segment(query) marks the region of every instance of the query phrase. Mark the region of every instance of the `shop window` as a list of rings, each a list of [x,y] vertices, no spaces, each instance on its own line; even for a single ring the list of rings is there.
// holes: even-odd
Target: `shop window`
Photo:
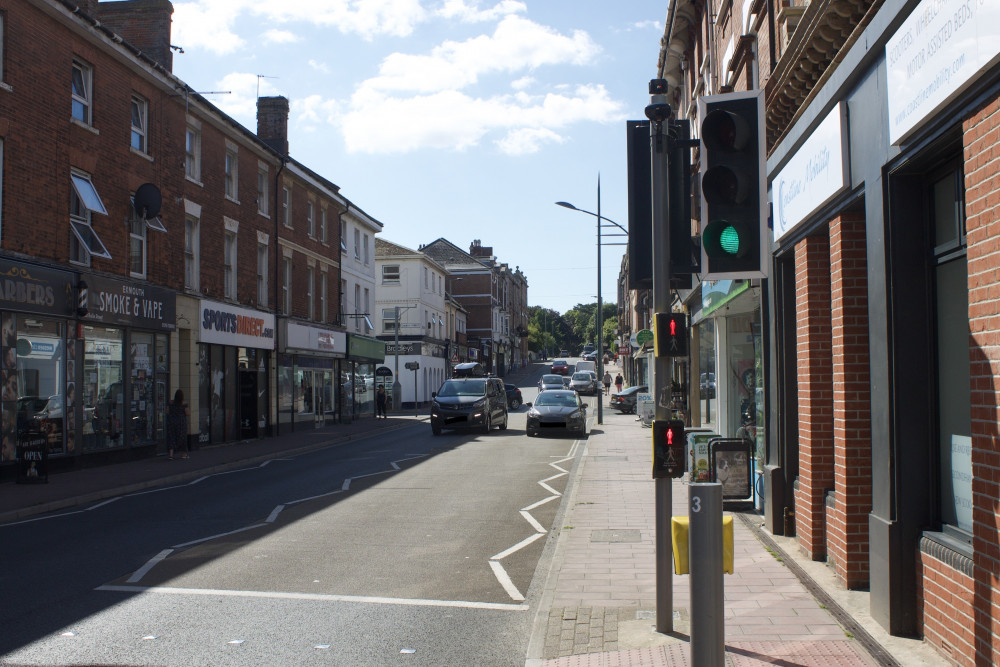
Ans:
[[[50,454],[72,452],[73,440],[64,437],[73,430],[72,408],[75,403],[75,386],[67,372],[67,358],[64,326],[61,322],[11,313],[3,313],[0,317],[2,324],[2,393],[0,406],[2,430],[0,434],[0,461],[14,461],[18,438],[45,439]]]
[[[169,398],[169,366],[167,358],[167,336],[162,334],[132,333],[130,337],[130,365],[129,432],[132,445],[148,444],[165,438],[166,405]]]
[[[954,162],[929,176],[926,189],[931,199],[927,208],[933,218],[930,225],[933,234],[936,343],[937,359],[937,384],[940,503],[941,520],[947,529],[952,529],[967,540],[973,529],[972,515],[971,411],[968,300],[968,275],[965,232],[963,175],[961,165]]]
[[[97,450],[124,446],[124,405],[126,398],[124,391],[124,356],[123,333],[121,329],[92,326],[85,326],[83,372],[83,427],[84,449]]]

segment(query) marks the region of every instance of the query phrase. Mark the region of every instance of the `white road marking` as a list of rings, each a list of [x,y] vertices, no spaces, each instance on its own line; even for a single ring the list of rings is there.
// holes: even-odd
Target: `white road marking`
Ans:
[[[184,548],[209,541],[215,539],[255,529],[267,525],[263,523],[259,523],[239,528],[234,530],[213,535],[180,544],[174,546],[175,549],[179,549]]]
[[[523,511],[529,511],[538,507],[542,505],[557,499],[562,496],[558,494],[543,499],[524,508],[523,507]]]
[[[173,552],[173,549],[165,549],[151,559],[131,576],[127,581],[129,583],[134,583],[139,581],[157,564],[163,560]]]
[[[265,523],[273,523],[284,508],[286,506],[282,504],[277,506],[271,513],[265,521]]]
[[[491,557],[489,562],[493,567],[494,561],[498,561],[512,554],[529,545],[546,534],[543,532],[537,532],[511,547]]]
[[[521,510],[520,513],[525,519],[528,523],[532,525],[538,533],[544,534],[546,530],[534,517],[525,510]]]
[[[496,561],[490,559],[489,564],[493,570],[496,577],[505,590],[511,598],[516,601],[524,601],[524,597],[513,583],[509,575],[503,567]]]
[[[230,590],[218,589],[193,589],[173,587],[156,587],[109,585],[101,585],[94,590],[101,591],[153,594],[232,597],[271,599],[301,600],[327,602],[344,602],[410,606],[463,608],[505,611],[528,611],[528,605],[466,601],[355,596],[332,594]]]

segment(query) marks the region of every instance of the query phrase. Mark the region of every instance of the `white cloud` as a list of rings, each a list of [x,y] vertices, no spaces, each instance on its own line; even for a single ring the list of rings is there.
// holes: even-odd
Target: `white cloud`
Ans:
[[[503,131],[507,137],[497,143],[501,149],[510,152],[526,152],[546,141],[559,141],[558,129],[580,122],[612,122],[624,119],[622,104],[612,99],[603,85],[581,86],[570,94],[550,94],[536,98],[523,94],[477,98],[455,91],[444,91],[407,98],[391,97],[370,89],[359,90],[352,98],[350,109],[340,120],[348,152],[381,153],[407,152],[424,148],[462,151],[477,145],[488,132]]]
[[[255,119],[258,89],[260,96],[267,96],[276,94],[275,88],[270,84],[266,78],[260,78],[254,73],[233,72],[227,75],[216,84],[215,91],[226,91],[228,94],[211,95],[205,97],[227,114],[237,119]],[[255,125],[247,125],[252,130]]]
[[[472,0],[471,4],[466,0],[444,0],[443,6],[436,13],[440,16],[450,19],[455,19],[469,23],[495,20],[501,16],[527,11],[526,5],[516,0],[503,0],[489,9],[479,9],[479,0]]]
[[[644,21],[638,22],[632,24],[633,28],[642,30],[647,29],[652,29],[658,31],[662,31],[662,25],[659,21],[653,20],[648,20]]]
[[[292,43],[300,41],[297,35],[287,30],[269,29],[263,33],[262,37],[264,42],[270,44],[283,44]]]
[[[537,83],[536,79],[529,76],[519,78],[511,83],[511,87],[516,90],[524,90],[528,88]]]
[[[433,49],[430,55],[392,54],[383,60],[378,76],[363,82],[362,87],[383,91],[408,91],[426,93],[463,88],[478,81],[479,75],[499,71],[512,72],[550,65],[565,64],[582,65],[591,61],[600,51],[600,47],[583,31],[575,31],[572,36],[561,35],[552,29],[518,16],[507,16],[499,23],[492,36],[483,35],[461,42],[448,41]]]
[[[531,154],[538,152],[543,142],[550,142],[563,143],[565,139],[553,131],[546,128],[521,128],[509,131],[506,136],[495,142],[502,152],[513,156]]]
[[[313,59],[309,59],[308,64],[311,68],[327,75],[330,71],[329,67],[324,63],[317,61]]]
[[[311,95],[304,99],[291,101],[292,123],[300,122],[305,124],[307,130],[314,131],[318,125],[336,125],[339,119],[340,111],[340,104],[336,100],[325,99],[320,95]]]
[[[213,0],[209,2],[174,2],[174,12],[172,18],[172,42],[186,49],[203,48],[217,54],[231,53],[243,47],[245,41],[231,31],[236,14],[242,10],[245,0]]]

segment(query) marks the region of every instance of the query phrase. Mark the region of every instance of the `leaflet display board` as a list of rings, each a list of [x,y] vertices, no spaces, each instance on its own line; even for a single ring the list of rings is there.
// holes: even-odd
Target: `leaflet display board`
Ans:
[[[723,500],[750,500],[752,491],[751,475],[752,477],[753,445],[748,440],[739,439],[716,438],[710,441],[709,445],[711,460],[712,481],[722,483]]]

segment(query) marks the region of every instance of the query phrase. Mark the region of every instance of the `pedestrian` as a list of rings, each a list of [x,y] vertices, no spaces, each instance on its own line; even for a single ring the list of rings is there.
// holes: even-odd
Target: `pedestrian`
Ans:
[[[609,371],[606,371],[603,378],[604,392],[605,396],[609,394],[611,383],[612,385],[612,377]]]
[[[177,389],[173,400],[169,405],[166,425],[169,451],[168,456],[169,461],[174,459],[174,449],[181,453],[180,459],[189,459],[188,446],[188,418],[190,414],[188,406],[184,401],[184,394],[181,389]]]
[[[615,378],[616,391],[619,393],[621,392],[623,384],[623,380],[622,376],[619,372]]]
[[[376,399],[377,417],[387,418],[386,410],[387,396],[384,385],[380,385],[377,390],[376,395]]]

